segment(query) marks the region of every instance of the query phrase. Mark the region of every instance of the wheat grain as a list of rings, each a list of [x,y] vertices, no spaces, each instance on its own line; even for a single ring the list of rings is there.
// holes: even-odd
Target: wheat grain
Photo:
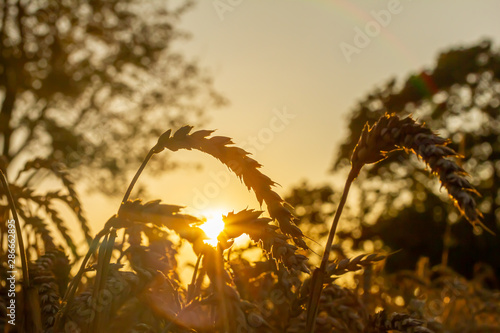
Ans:
[[[191,215],[181,213],[182,206],[161,204],[159,200],[151,201],[144,203],[140,200],[129,200],[121,205],[117,216],[110,225],[116,228],[129,228],[135,223],[152,223],[153,225],[165,227],[176,232],[180,236],[193,244],[193,248],[197,254],[201,253],[202,248],[204,247],[203,242],[207,237],[201,229],[195,226],[203,222],[199,219]]]
[[[50,171],[59,178],[68,192],[68,197],[66,201],[67,205],[73,210],[79,222],[86,240],[90,245],[92,238],[88,222],[83,212],[82,206],[78,195],[76,192],[74,183],[71,179],[67,171],[63,168],[62,164],[54,160],[50,159],[36,158],[25,163],[24,168],[20,170],[16,178],[17,181],[22,173],[32,170],[46,169]]]
[[[171,131],[170,130],[161,135],[157,143],[152,149],[156,154],[166,148],[173,151],[184,149],[190,150],[195,149],[213,156],[224,164],[238,176],[248,188],[253,190],[260,204],[266,203],[270,216],[278,221],[280,228],[284,234],[290,235],[298,246],[307,249],[307,246],[303,240],[303,234],[299,228],[293,224],[294,218],[290,210],[286,208],[284,201],[272,188],[276,183],[258,170],[262,166],[256,161],[249,157],[249,153],[238,147],[229,145],[233,144],[231,138],[220,136],[209,137],[214,131],[202,130],[189,134],[192,130],[192,126],[183,126],[170,137]]]
[[[19,214],[24,221],[26,225],[30,225],[35,233],[41,236],[42,240],[45,250],[56,248],[51,232],[47,225],[47,224],[44,220],[37,216],[26,216],[22,210],[20,209]]]
[[[414,153],[425,162],[433,174],[438,175],[442,186],[446,188],[450,196],[460,211],[473,226],[480,226],[491,233],[494,233],[480,221],[481,214],[477,207],[473,194],[478,194],[469,181],[465,178],[466,174],[464,170],[448,157],[458,155],[455,151],[447,146],[448,141],[438,136],[429,129],[417,123],[410,117],[400,119],[396,114],[385,114],[371,127],[366,124],[351,157],[352,168],[358,172],[366,164],[376,163],[384,159],[389,152],[400,149]]]
[[[39,294],[40,300],[41,315],[44,332],[51,332],[55,321],[56,313],[59,311],[61,299],[60,292],[60,286],[64,283],[61,279],[61,272],[65,279],[69,270],[69,261],[62,251],[54,249],[51,249],[35,261],[31,268],[33,279],[33,284],[37,289]]]
[[[396,330],[401,332],[414,333],[431,333],[433,332],[424,326],[425,322],[421,320],[414,319],[410,315],[395,312],[387,315],[386,311],[381,311],[376,314],[370,318],[371,324],[371,328],[373,333],[384,333],[390,330]]]
[[[261,218],[262,211],[248,210],[244,210],[237,213],[231,212],[222,218],[226,226],[221,236],[223,244],[229,239],[233,239],[238,237],[244,233],[248,234],[251,239],[259,244],[264,249],[266,253],[284,264],[288,269],[302,271],[308,273],[307,261],[307,257],[296,253],[297,247],[286,242],[287,237],[276,232],[277,227],[268,223],[272,220],[268,218]]]
[[[368,325],[368,321],[369,317],[365,307],[356,295],[350,290],[334,284],[329,284],[324,289],[318,303],[318,315],[315,319],[315,333],[339,332],[346,333],[363,333]],[[297,333],[306,331],[306,312],[302,312],[300,315],[292,320],[287,330],[287,333]],[[305,284],[301,292],[306,294],[310,292],[309,288],[310,284]]]
[[[328,276],[339,276],[344,274],[348,272],[353,272],[358,271],[362,269],[367,266],[372,265],[377,262],[386,258],[386,257],[382,255],[372,254],[369,255],[363,254],[351,259],[346,258],[339,260],[334,261],[331,265],[328,266],[326,271]]]
[[[373,128],[366,124],[351,157],[351,169],[347,178],[339,205],[332,224],[322,260],[317,274],[313,274],[312,289],[308,308],[307,325],[307,332],[311,333],[314,329],[317,306],[326,272],[327,264],[333,241],[342,211],[345,204],[350,187],[364,165],[378,162],[386,158],[389,152],[399,149],[403,149],[409,152],[413,152],[427,164],[433,173],[439,176],[442,186],[445,187],[459,209],[473,226],[480,225],[486,230],[493,234],[479,219],[481,215],[472,194],[477,193],[465,177],[465,171],[454,162],[445,158],[457,155],[454,150],[446,146],[448,141],[436,135],[429,129],[417,123],[410,117],[401,120],[396,114],[386,114],[376,122]]]
[[[63,220],[60,216],[57,210],[56,210],[51,206],[50,201],[47,201],[44,206],[47,213],[55,224],[59,232],[63,237],[66,243],[70,249],[72,253],[75,258],[79,258],[76,248],[76,246],[68,232],[68,231]]]
[[[118,271],[121,265],[113,264],[109,264],[109,273],[106,278],[106,282],[101,289],[102,291],[98,298],[93,298],[94,290],[94,286],[92,285],[75,297],[68,309],[64,318],[65,322],[74,322],[79,328],[84,328],[94,321],[97,312],[102,311],[104,307],[109,311],[114,313],[118,309],[129,299],[140,292],[148,282],[132,272],[128,271]]]

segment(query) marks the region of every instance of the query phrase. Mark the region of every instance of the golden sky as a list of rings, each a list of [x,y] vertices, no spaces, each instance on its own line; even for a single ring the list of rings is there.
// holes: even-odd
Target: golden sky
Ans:
[[[335,177],[328,174],[337,145],[346,134],[347,116],[360,98],[377,85],[393,77],[404,78],[413,71],[432,66],[438,52],[453,46],[474,44],[483,38],[491,38],[497,47],[500,40],[500,2],[496,0],[467,1],[451,0],[438,1],[384,0],[380,1],[286,0],[201,0],[195,8],[182,19],[181,24],[194,38],[178,47],[210,69],[217,88],[231,102],[227,107],[208,114],[210,120],[204,128],[217,130],[216,134],[234,138],[235,143],[254,153],[254,158],[263,165],[263,172],[282,185],[278,192],[285,194],[288,188],[306,178],[313,183],[327,182],[338,188]],[[179,152],[174,155],[180,160],[188,159],[203,163],[206,167],[198,172],[183,170],[167,174],[159,179],[149,179],[151,199],[159,198],[168,203],[186,205],[202,211],[206,209],[239,210],[246,208],[258,208],[258,203],[225,167],[198,152]],[[115,212],[122,194],[109,201],[95,195],[83,201],[95,232],[109,216]]]

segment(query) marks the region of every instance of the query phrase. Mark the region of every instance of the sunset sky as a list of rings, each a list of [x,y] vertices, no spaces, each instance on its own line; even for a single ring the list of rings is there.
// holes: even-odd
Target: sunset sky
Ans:
[[[278,192],[284,195],[290,187],[305,179],[314,184],[329,183],[338,188],[341,184],[328,172],[338,145],[346,134],[347,116],[359,99],[376,86],[394,76],[403,79],[413,72],[433,65],[438,52],[454,46],[474,44],[485,38],[492,38],[497,48],[500,37],[500,2],[496,0],[468,1],[393,1],[273,0],[213,1],[202,1],[182,19],[182,27],[194,37],[178,47],[207,67],[213,75],[216,88],[231,102],[227,107],[207,114],[210,120],[204,128],[217,130],[217,134],[232,137],[235,143],[254,153],[254,158],[263,165],[263,172],[282,185]],[[198,172],[188,169],[170,173],[159,179],[151,180],[150,199],[159,198],[168,203],[187,205],[200,212],[210,209],[226,211],[258,207],[258,203],[226,168],[216,161],[195,152],[180,152],[175,154],[175,158],[194,160],[204,164],[205,168]],[[97,196],[83,200],[87,207],[98,205],[101,209],[87,210],[95,232],[115,210],[120,199],[105,200]],[[377,23],[375,15],[382,24]]]

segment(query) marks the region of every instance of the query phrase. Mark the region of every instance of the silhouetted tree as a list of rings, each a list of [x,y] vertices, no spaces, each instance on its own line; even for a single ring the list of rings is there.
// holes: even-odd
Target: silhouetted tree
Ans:
[[[356,246],[373,237],[379,237],[394,250],[403,250],[389,258],[388,269],[413,268],[420,255],[429,255],[432,265],[444,261],[462,274],[472,275],[474,263],[482,261],[494,265],[496,273],[500,275],[500,262],[497,257],[500,252],[500,195],[499,188],[500,166],[500,53],[492,47],[491,42],[482,42],[471,47],[455,48],[440,54],[434,67],[413,75],[403,82],[392,80],[373,91],[356,106],[349,121],[349,134],[344,140],[332,170],[339,170],[345,166],[366,122],[373,124],[384,112],[395,113],[404,116],[410,113],[443,136],[451,139],[451,146],[462,154],[461,162],[464,169],[472,175],[471,179],[481,196],[478,200],[479,207],[484,215],[484,223],[495,232],[496,236],[479,231],[473,232],[472,228],[449,203],[445,191],[440,192],[438,180],[429,178],[423,164],[415,158],[408,158],[403,151],[392,154],[384,161],[364,171],[365,175],[356,181],[360,195],[359,203],[363,218],[361,222],[364,230],[359,238],[353,237]]]
[[[194,61],[189,60],[175,49],[175,42],[186,38],[187,34],[177,28],[180,17],[194,4],[190,0],[178,2],[167,1],[113,0],[75,0],[55,1],[33,0],[1,0],[0,5],[0,131],[2,162],[15,170],[25,161],[34,157],[49,158],[76,169],[101,190],[109,192],[122,185],[129,168],[137,168],[137,162],[166,128],[175,127],[183,123],[197,124],[201,121],[203,112],[224,102],[223,98],[213,90],[210,76]]]

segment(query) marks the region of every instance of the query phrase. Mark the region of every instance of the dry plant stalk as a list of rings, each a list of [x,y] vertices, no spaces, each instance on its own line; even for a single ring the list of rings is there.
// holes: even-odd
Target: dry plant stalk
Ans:
[[[494,233],[480,221],[481,214],[477,207],[473,194],[478,194],[466,178],[466,172],[455,162],[446,158],[458,155],[454,150],[446,146],[450,142],[440,137],[424,126],[417,123],[410,117],[401,120],[396,114],[385,114],[371,127],[366,124],[351,157],[351,168],[344,189],[329,235],[320,267],[313,274],[311,294],[308,306],[307,327],[306,332],[310,333],[314,331],[315,321],[329,257],[339,220],[351,185],[364,165],[377,163],[386,158],[388,153],[397,150],[403,150],[414,153],[430,167],[431,172],[439,177],[442,186],[446,188],[451,198],[460,211],[473,226],[480,226],[492,234]]]
[[[238,147],[229,145],[233,144],[231,138],[220,136],[209,137],[214,131],[206,130],[202,130],[191,133],[192,126],[183,126],[170,137],[171,131],[170,130],[161,135],[156,146],[152,148],[155,153],[159,153],[166,148],[173,151],[184,149],[190,150],[195,149],[213,156],[224,164],[239,177],[248,188],[253,190],[260,204],[265,201],[270,216],[278,221],[281,230],[285,235],[290,235],[298,246],[306,249],[308,248],[303,239],[303,233],[293,222],[294,218],[292,213],[286,207],[284,201],[272,188],[276,183],[259,171],[261,164],[249,157],[249,153]]]
[[[54,222],[70,249],[74,252],[74,244],[62,219],[52,204],[52,200],[61,200],[81,214],[76,193],[47,192],[44,196],[36,195],[29,189],[7,184],[13,195],[8,197],[10,205],[20,207],[19,216],[43,243],[46,253],[31,264],[24,280],[23,293],[32,299],[23,313],[33,316],[26,329],[50,332],[70,331],[93,332],[158,331],[182,333],[193,332],[316,332],[375,333],[393,331],[427,333],[444,331],[452,312],[458,321],[467,321],[466,328],[458,327],[458,331],[497,330],[500,295],[492,293],[473,280],[470,285],[455,282],[455,277],[446,271],[436,271],[426,279],[416,274],[409,277],[418,282],[410,289],[405,289],[387,300],[387,290],[383,286],[385,280],[372,283],[379,291],[372,292],[369,284],[363,286],[363,298],[357,293],[361,290],[343,288],[332,283],[338,276],[363,269],[386,257],[376,254],[365,254],[355,257],[328,261],[337,225],[351,185],[364,165],[379,162],[391,151],[401,149],[416,153],[440,179],[459,209],[474,226],[482,225],[473,196],[476,192],[465,178],[465,172],[447,157],[457,154],[446,146],[447,142],[410,118],[400,119],[394,115],[385,115],[372,127],[366,126],[351,159],[352,167],[330,233],[321,267],[315,270],[311,279],[299,279],[300,272],[308,272],[307,257],[297,253],[299,247],[305,247],[302,232],[293,223],[293,217],[282,198],[271,189],[275,183],[257,169],[261,166],[242,149],[231,146],[231,138],[209,136],[213,131],[199,131],[190,134],[191,126],[183,127],[172,136],[170,131],[165,132],[149,153],[131,182],[118,211],[94,238],[78,272],[66,290],[70,266],[63,251],[57,250],[44,217]],[[260,203],[266,202],[271,218],[261,216],[263,212],[249,209],[223,215],[224,231],[219,235],[217,249],[203,243],[206,235],[198,226],[201,222],[198,218],[182,213],[182,206],[162,204],[159,200],[146,202],[128,199],[134,186],[151,157],[166,148],[175,151],[179,149],[196,149],[214,156],[231,169],[256,195]],[[190,242],[198,259],[191,283],[185,291],[178,286],[176,251],[164,236],[165,228],[175,231],[181,238]],[[243,232],[262,247],[268,257],[280,263],[275,270],[273,261],[263,261],[263,265],[237,264],[225,262],[223,254]],[[447,309],[442,326],[420,304],[415,289],[438,295]],[[462,285],[460,294],[451,302],[442,292],[444,283]],[[124,229],[129,247],[115,246],[117,229]],[[26,166],[27,170],[49,167],[49,162],[36,160]],[[31,215],[30,209],[21,209],[34,202],[46,216]],[[413,295],[403,301],[411,315],[403,314],[397,296]],[[23,264],[36,247],[30,248],[28,236]],[[82,277],[88,270],[96,273],[81,286]],[[121,261],[128,260],[130,271],[125,271]],[[8,212],[8,206],[0,206],[0,216]],[[384,311],[373,314],[377,306],[383,306]],[[93,255],[96,259],[91,266],[86,264]],[[211,284],[202,286],[207,276]],[[482,305],[476,308],[469,306],[475,302]],[[279,227],[270,223],[275,219],[279,222]],[[62,180],[67,188],[73,184]],[[291,235],[296,245],[288,242]],[[281,292],[273,296],[271,290]],[[65,173],[58,175],[67,180]]]
[[[259,203],[266,203],[270,216],[278,221],[281,230],[284,234],[275,233],[278,228],[268,224],[270,220],[258,218],[261,212],[256,213],[249,211],[241,212],[236,220],[254,224],[246,230],[252,234],[255,241],[260,241],[265,251],[289,268],[309,272],[306,263],[307,257],[295,253],[298,248],[287,243],[288,236],[292,237],[297,246],[307,249],[301,230],[293,224],[294,217],[283,200],[272,188],[275,184],[271,179],[263,174],[258,169],[262,166],[253,159],[248,157],[249,153],[239,147],[227,146],[233,143],[230,138],[218,136],[209,137],[213,131],[202,130],[189,134],[192,126],[183,126],[171,136],[171,129],[161,135],[157,143],[148,153],[132,180],[123,198],[118,214],[112,217],[95,237],[90,244],[89,250],[82,262],[79,270],[70,284],[63,300],[63,305],[56,318],[55,328],[59,329],[68,313],[73,306],[74,296],[85,270],[87,263],[92,255],[98,248],[101,243],[99,252],[96,282],[94,289],[94,294],[99,292],[106,280],[107,270],[111,253],[102,249],[110,240],[109,233],[114,229],[133,227],[137,223],[151,223],[158,226],[165,226],[177,232],[181,237],[190,241],[193,245],[194,250],[199,254],[207,255],[206,246],[202,243],[204,233],[199,229],[191,225],[196,222],[200,222],[196,218],[180,213],[181,206],[163,205],[158,201],[154,201],[143,204],[140,200],[133,201],[129,200],[130,195],[142,172],[153,155],[162,152],[165,148],[175,151],[182,149],[196,149],[211,155],[219,160],[237,175],[256,195]],[[98,317],[86,326],[89,331],[101,328],[104,318]]]
[[[376,163],[386,158],[389,152],[402,149],[408,152],[412,152],[425,162],[433,174],[438,176],[442,186],[446,188],[451,198],[460,211],[473,226],[480,226],[492,234],[494,233],[480,221],[481,214],[477,207],[473,194],[478,195],[477,192],[466,178],[467,173],[455,162],[446,158],[459,155],[447,145],[449,141],[440,137],[427,128],[417,123],[410,116],[402,120],[394,114],[384,114],[372,128],[366,125],[354,150],[351,158],[352,168],[359,171],[363,165]]]
[[[309,249],[303,239],[304,235],[300,229],[294,225],[294,217],[291,211],[287,208],[284,200],[272,188],[276,183],[258,170],[262,166],[256,161],[249,157],[249,153],[238,147],[229,145],[233,144],[231,138],[220,136],[209,137],[215,131],[209,130],[201,130],[191,133],[193,126],[183,126],[172,135],[170,129],[160,136],[156,145],[150,150],[134,177],[126,192],[122,201],[122,205],[127,202],[134,186],[152,156],[161,152],[165,149],[176,151],[180,149],[190,150],[195,149],[213,156],[224,164],[242,180],[248,189],[253,190],[260,204],[265,202],[270,216],[277,221],[283,234],[291,236],[296,245],[304,249]],[[263,232],[261,240],[264,249],[269,253],[273,245],[272,257],[284,263],[286,267],[307,272],[309,271],[306,265],[307,257],[295,254],[297,248],[286,243],[287,237],[272,231],[266,223],[267,232]]]

